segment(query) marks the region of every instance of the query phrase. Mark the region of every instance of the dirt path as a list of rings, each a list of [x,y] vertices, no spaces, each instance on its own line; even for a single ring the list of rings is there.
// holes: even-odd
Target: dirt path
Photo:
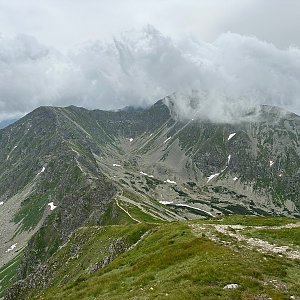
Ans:
[[[226,245],[231,245],[233,244],[227,241],[222,241],[218,236],[217,238],[217,233],[220,233],[230,237],[239,242],[244,242],[249,248],[254,248],[263,253],[271,253],[284,256],[290,259],[300,259],[300,251],[292,249],[291,247],[286,245],[280,246],[261,239],[249,237],[243,235],[243,230],[248,229],[260,229],[275,230],[291,228],[296,228],[300,227],[300,222],[296,223],[293,223],[281,226],[253,226],[231,225],[207,224],[191,224],[190,226],[195,236],[201,236],[204,234],[210,239],[216,242],[220,242]]]
[[[138,223],[140,223],[142,222],[138,220],[131,216],[132,215],[119,204],[118,200],[116,200],[116,205],[123,211],[133,220]]]

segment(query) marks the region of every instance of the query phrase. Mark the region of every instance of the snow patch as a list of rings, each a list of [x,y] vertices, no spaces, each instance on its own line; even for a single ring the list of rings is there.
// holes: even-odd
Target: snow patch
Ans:
[[[144,176],[146,176],[152,178],[155,176],[151,175],[150,175],[141,171],[140,170],[140,174]]]
[[[160,204],[166,205],[173,204],[173,201],[159,201],[159,203],[162,203]]]
[[[13,148],[7,156],[6,160],[8,160],[10,158],[10,154],[19,146],[14,146]]]
[[[176,182],[168,179],[165,181],[164,182],[164,183],[177,184]]]
[[[133,138],[130,138],[129,141],[132,142],[133,140]]]
[[[236,134],[237,133],[233,133],[229,135],[228,140],[228,141],[233,138]]]
[[[234,177],[233,180],[234,181],[238,180],[238,177]]]
[[[231,155],[229,155],[228,158],[227,164],[228,166],[231,159]]]
[[[270,167],[274,164],[274,161],[270,161],[269,163]]]
[[[12,251],[12,250],[16,248],[17,243],[14,244],[4,252],[8,253]]]
[[[166,139],[163,143],[165,143],[171,139],[171,137],[170,137]]]
[[[140,170],[140,174],[146,176],[148,176],[148,174],[141,171]]]
[[[207,184],[209,182],[214,178],[218,176],[219,176],[220,173],[215,173],[217,174],[210,175],[208,178]]]
[[[45,167],[41,168],[43,169],[37,174],[39,175],[43,173],[44,173],[45,169]]]
[[[2,200],[0,203],[0,206],[4,205],[4,202]]]
[[[54,202],[51,202],[47,204],[51,207],[50,208],[51,211],[55,209],[57,206],[54,205]]]
[[[121,167],[121,165],[113,163],[115,164],[111,165],[114,167]]]

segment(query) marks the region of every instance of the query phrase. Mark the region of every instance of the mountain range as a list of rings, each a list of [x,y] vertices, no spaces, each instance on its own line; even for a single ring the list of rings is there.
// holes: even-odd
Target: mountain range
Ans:
[[[150,247],[158,247],[160,238],[165,255],[171,248],[188,257],[187,244],[195,252],[200,246],[192,240],[190,230],[199,235],[199,225],[204,247],[212,247],[210,226],[219,220],[228,220],[236,225],[237,221],[230,215],[239,215],[239,221],[260,220],[258,226],[272,221],[272,225],[295,223],[300,216],[300,117],[276,107],[260,106],[246,115],[243,121],[228,123],[216,123],[195,117],[181,119],[171,101],[168,97],[145,109],[125,109],[117,111],[89,110],[73,106],[65,107],[41,107],[0,131],[0,265],[1,295],[5,299],[85,299],[77,290],[76,286],[85,287],[81,277],[83,270],[85,276],[99,272],[118,263],[117,268],[137,259],[141,269],[145,267],[140,259],[143,254],[151,255]],[[222,290],[222,299],[255,299],[231,289]],[[79,293],[71,297],[65,292],[55,298],[51,293],[51,287],[58,288],[68,285]],[[160,290],[156,296],[142,295],[133,296],[132,299],[160,299],[172,293]],[[123,296],[101,296],[94,290],[86,299],[118,299]],[[136,256],[120,261],[120,255],[131,251]],[[183,294],[178,298],[174,294],[171,299],[197,299]],[[129,290],[134,286],[142,293],[143,283],[134,283]],[[295,296],[300,286],[292,286],[292,290]],[[276,266],[282,264],[276,256],[273,262]],[[264,258],[255,253],[256,263]],[[81,266],[78,270],[73,263],[77,259]],[[213,294],[202,299],[218,299]],[[65,261],[70,262],[70,268],[64,269]],[[149,285],[147,292],[151,292],[156,288]],[[171,242],[170,249],[163,247]],[[153,274],[147,274],[151,282]],[[178,250],[175,246],[180,244],[182,248]],[[222,248],[224,252],[226,257],[230,255]]]

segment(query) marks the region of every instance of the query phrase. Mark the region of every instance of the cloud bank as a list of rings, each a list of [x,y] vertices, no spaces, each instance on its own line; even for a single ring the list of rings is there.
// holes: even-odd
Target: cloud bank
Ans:
[[[205,43],[190,37],[172,39],[163,35],[153,27],[147,26],[144,30],[128,32],[108,41],[96,41],[88,42],[70,50],[66,55],[53,48],[46,47],[30,36],[20,35],[12,37],[0,36],[0,120],[26,113],[41,105],[52,105],[65,106],[73,104],[89,108],[116,109],[129,105],[138,106],[147,106],[168,95],[177,92],[174,99],[181,115],[188,118],[195,114],[200,118],[204,117],[214,121],[229,121],[237,116],[242,109],[255,105],[263,104],[276,105],[300,114],[300,49],[291,47],[285,50],[281,50],[270,44],[251,37],[230,33],[223,34],[212,43]],[[190,98],[183,95],[192,95],[198,99],[196,105],[191,103]]]

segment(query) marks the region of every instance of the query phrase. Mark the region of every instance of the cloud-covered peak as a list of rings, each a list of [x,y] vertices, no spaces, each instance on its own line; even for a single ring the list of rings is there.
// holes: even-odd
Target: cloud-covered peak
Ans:
[[[173,39],[165,36],[151,26],[147,26],[143,30],[127,32],[107,41],[92,41],[73,48],[65,55],[41,44],[32,37],[22,36],[7,38],[0,35],[0,103],[1,117],[27,112],[40,105],[77,105],[89,108],[114,109],[126,106],[146,106],[167,95],[177,92],[175,99],[179,114],[185,117],[196,115],[200,118],[207,118],[213,121],[229,121],[240,116],[240,112],[252,106],[262,104],[277,105],[300,114],[300,50],[296,48],[281,50],[270,44],[251,37],[230,33],[222,34],[214,43],[207,43],[188,37]],[[189,106],[187,99],[191,97],[198,97],[197,105]]]
[[[49,53],[49,49],[38,42],[34,37],[26,35],[22,35],[10,36],[0,35],[0,59],[1,63],[14,63],[21,62],[19,63],[25,62],[29,60],[38,60],[48,55]]]

